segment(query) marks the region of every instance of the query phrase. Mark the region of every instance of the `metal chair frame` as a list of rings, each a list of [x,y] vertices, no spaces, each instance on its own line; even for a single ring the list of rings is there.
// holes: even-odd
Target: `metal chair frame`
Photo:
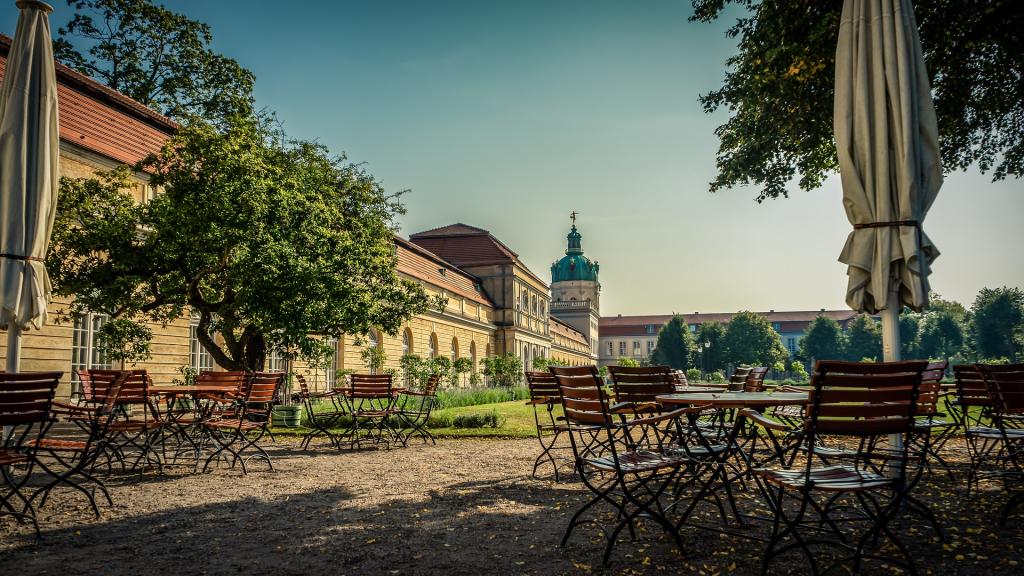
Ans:
[[[762,561],[762,573],[766,573],[771,561],[794,548],[802,551],[815,575],[850,561],[856,573],[864,559],[883,560],[917,574],[913,557],[887,525],[901,512],[907,489],[908,442],[898,449],[890,448],[882,458],[886,462],[895,462],[891,475],[875,472],[872,439],[893,434],[911,434],[917,410],[917,397],[925,362],[858,363],[820,360],[816,367],[804,429],[808,445],[814,446],[820,436],[852,437],[860,439],[860,448],[847,463],[829,466],[815,466],[815,459],[809,454],[804,465],[795,469],[786,466],[753,470],[759,488],[773,514],[772,532]],[[821,570],[810,547],[820,545],[844,548],[853,554]],[[866,547],[884,536],[898,551],[901,557],[884,557],[869,552]],[[867,527],[853,545],[839,526],[855,526],[867,523]],[[787,511],[786,503],[790,496],[797,498],[796,511]],[[833,518],[839,511],[849,511],[850,516]],[[839,502],[842,497],[854,497],[847,505]],[[817,494],[825,495],[824,501],[815,500]],[[804,531],[814,531],[814,537],[805,536]]]
[[[437,389],[440,382],[440,375],[434,374],[428,378],[423,390],[402,390],[399,394],[393,412],[406,427],[404,431],[398,431],[398,437],[404,446],[408,445],[409,439],[413,436],[420,436],[426,444],[428,438],[431,443],[436,445],[436,439],[427,427],[428,421],[433,410],[438,403],[436,395]]]
[[[280,372],[254,372],[248,379],[241,398],[232,404],[237,406],[237,412],[230,416],[215,416],[203,422],[203,426],[209,437],[218,445],[217,449],[208,456],[203,467],[203,472],[207,471],[211,463],[226,451],[231,454],[230,468],[240,463],[243,474],[247,474],[246,460],[256,458],[265,460],[272,472],[273,466],[270,456],[258,443],[269,431],[273,403],[277,397],[286,375]]]
[[[559,465],[551,451],[559,449],[557,445],[560,437],[568,431],[567,424],[555,418],[554,407],[561,404],[557,380],[553,375],[548,372],[526,371],[526,378],[531,399],[526,403],[533,408],[538,441],[541,447],[541,452],[535,460],[532,471],[531,476],[536,478],[538,469],[544,461],[549,461],[553,468],[555,481],[560,481]],[[562,447],[572,449],[567,445]]]
[[[39,373],[0,373],[0,429],[4,430],[0,437],[0,473],[7,488],[0,493],[0,514],[8,513],[21,522],[28,520],[32,523],[37,538],[41,537],[35,509],[32,504],[32,498],[21,493],[38,462],[38,444],[45,438],[53,423],[51,412],[52,405],[62,372],[43,372]],[[21,510],[16,509],[11,501],[16,498],[21,501]],[[15,467],[25,466],[19,478],[15,472]]]
[[[322,392],[311,392],[305,379],[302,375],[295,375],[300,387],[300,393],[307,415],[307,422],[311,430],[304,435],[300,443],[302,449],[308,449],[313,439],[319,436],[327,436],[333,446],[340,449],[341,437],[332,431],[348,413],[346,406],[339,389]],[[327,405],[326,409],[315,410],[316,405]]]

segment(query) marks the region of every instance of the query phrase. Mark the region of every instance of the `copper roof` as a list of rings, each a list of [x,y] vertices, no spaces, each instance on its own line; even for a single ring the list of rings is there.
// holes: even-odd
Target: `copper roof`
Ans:
[[[57,62],[56,71],[58,86],[58,109],[61,140],[66,142],[87,149],[114,160],[128,164],[133,164],[158,151],[167,139],[179,127],[176,123],[126,96],[92,79]],[[0,33],[0,82],[3,77],[12,39]]]
[[[482,291],[478,290],[479,280],[474,276],[452,265],[435,254],[396,235],[394,236],[397,252],[397,270],[412,277],[434,285],[452,294],[457,295],[492,308],[493,304]]]

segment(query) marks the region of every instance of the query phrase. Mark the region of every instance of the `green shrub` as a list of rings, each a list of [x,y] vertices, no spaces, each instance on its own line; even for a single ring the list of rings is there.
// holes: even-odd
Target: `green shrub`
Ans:
[[[720,371],[716,371],[709,374],[708,380],[713,383],[722,383],[726,382],[725,375]]]
[[[453,426],[452,417],[447,415],[432,415],[428,420],[426,424],[426,428],[448,428]]]
[[[494,409],[486,413],[459,415],[452,419],[451,426],[455,428],[499,428],[504,424],[505,418],[499,415]]]
[[[701,381],[702,377],[701,371],[696,368],[691,368],[686,371],[686,377],[688,382],[697,382]]]

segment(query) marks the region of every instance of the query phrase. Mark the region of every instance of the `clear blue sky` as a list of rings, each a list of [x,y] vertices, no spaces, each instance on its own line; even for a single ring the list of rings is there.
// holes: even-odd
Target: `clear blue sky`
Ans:
[[[167,1],[166,6],[212,25],[216,48],[255,72],[258,104],[275,110],[292,136],[319,141],[367,166],[390,190],[411,189],[401,227],[403,235],[458,221],[488,229],[515,250],[540,277],[549,278],[549,264],[563,254],[570,210],[577,210],[586,253],[601,262],[602,314],[844,308],[845,270],[836,260],[848,232],[836,177],[814,192],[793,191],[791,198],[757,205],[753,188],[708,194],[718,143],[713,131],[725,115],[705,115],[696,98],[719,85],[735,44],[723,35],[725,24],[688,23],[689,2],[556,1],[430,2]],[[925,225],[943,255],[934,265],[933,289],[968,305],[982,286],[1024,286],[1024,225],[1024,183],[1018,180],[994,183],[975,172],[950,175]],[[0,14],[0,31],[13,35],[17,12],[10,0]],[[55,1],[54,30],[70,16],[68,6]]]

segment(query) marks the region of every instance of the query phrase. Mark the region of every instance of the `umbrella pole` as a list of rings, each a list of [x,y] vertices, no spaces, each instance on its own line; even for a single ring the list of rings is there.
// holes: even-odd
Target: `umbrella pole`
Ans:
[[[889,292],[887,300],[887,308],[881,311],[883,354],[883,361],[890,362],[901,360],[901,343],[899,327],[899,314],[900,310],[898,286],[894,285]],[[892,449],[898,452],[902,450],[903,444],[902,434],[889,435],[889,443]],[[898,473],[898,466],[891,466],[890,473],[894,475]]]
[[[21,350],[21,341],[22,331],[16,320],[13,315],[9,320],[7,335],[8,333],[7,346],[6,373],[15,373],[20,371]]]

